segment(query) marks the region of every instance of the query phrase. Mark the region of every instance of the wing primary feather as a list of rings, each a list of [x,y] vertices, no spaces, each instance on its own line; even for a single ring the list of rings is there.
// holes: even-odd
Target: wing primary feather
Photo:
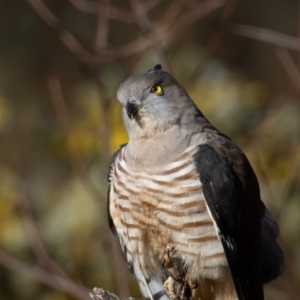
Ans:
[[[208,206],[213,218],[217,225],[219,234],[233,279],[239,300],[264,300],[261,273],[260,236],[260,216],[255,202],[251,201],[240,179],[233,169],[218,153],[214,148],[207,144],[201,144],[195,156],[195,164],[199,178],[203,185],[203,192]]]

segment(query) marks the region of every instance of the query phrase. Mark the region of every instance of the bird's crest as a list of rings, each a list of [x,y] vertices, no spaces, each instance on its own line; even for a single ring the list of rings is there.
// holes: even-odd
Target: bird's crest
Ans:
[[[151,69],[147,72],[155,72],[163,70],[162,69],[162,68],[161,64],[156,64],[153,69]]]

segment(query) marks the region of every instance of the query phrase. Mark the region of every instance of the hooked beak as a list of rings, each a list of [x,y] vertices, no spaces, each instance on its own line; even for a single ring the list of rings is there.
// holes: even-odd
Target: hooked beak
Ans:
[[[134,99],[130,100],[129,100],[126,106],[126,110],[127,114],[130,119],[134,119],[136,116],[138,112],[142,105],[140,102]]]

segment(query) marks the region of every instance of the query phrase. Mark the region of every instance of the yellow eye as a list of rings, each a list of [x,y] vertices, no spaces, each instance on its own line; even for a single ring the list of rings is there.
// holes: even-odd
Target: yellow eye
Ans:
[[[161,86],[159,84],[155,84],[151,89],[151,93],[155,93],[157,95],[161,95],[163,94],[163,90]]]

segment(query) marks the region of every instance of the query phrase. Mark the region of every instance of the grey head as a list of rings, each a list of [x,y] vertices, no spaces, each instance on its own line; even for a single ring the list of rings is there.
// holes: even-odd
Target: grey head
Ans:
[[[162,70],[161,65],[157,65],[146,73],[132,75],[126,81],[122,83],[117,92],[117,96],[122,108],[124,123],[130,138],[139,137],[149,137],[161,132],[163,132],[175,126],[179,126],[182,130],[185,126],[189,126],[195,130],[200,130],[199,117],[204,121],[204,117],[187,94],[183,87],[167,72]]]

